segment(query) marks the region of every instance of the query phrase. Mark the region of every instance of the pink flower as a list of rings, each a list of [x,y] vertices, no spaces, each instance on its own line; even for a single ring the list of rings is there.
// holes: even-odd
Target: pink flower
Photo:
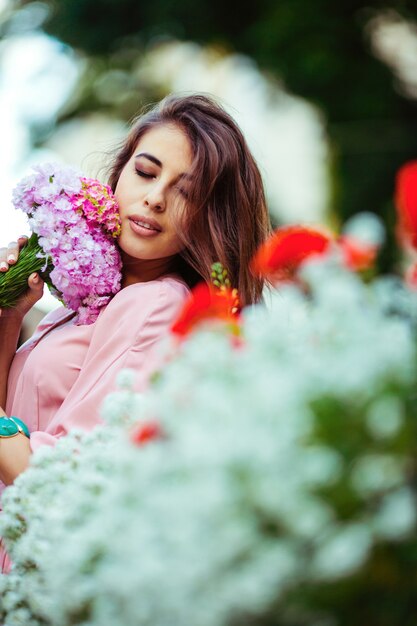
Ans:
[[[53,268],[49,275],[53,292],[71,309],[78,312],[78,324],[89,324],[94,322],[102,308],[121,287],[121,260],[115,241],[120,234],[121,227],[118,206],[110,188],[96,180],[83,177],[73,169],[55,164],[43,164],[35,167],[33,175],[25,178],[18,184],[13,193],[14,206],[28,214],[31,228],[39,237],[38,242],[42,249],[38,256],[45,259],[45,269],[49,258],[52,262]]]

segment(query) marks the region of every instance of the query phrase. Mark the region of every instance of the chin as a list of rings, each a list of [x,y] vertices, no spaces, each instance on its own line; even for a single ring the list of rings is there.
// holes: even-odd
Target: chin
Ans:
[[[139,260],[148,260],[148,261],[173,257],[177,255],[181,252],[182,247],[176,243],[170,242],[171,245],[159,245],[165,242],[158,242],[158,245],[151,241],[142,241],[138,238],[131,239],[131,237],[123,236],[123,231],[119,238],[118,243],[121,253],[129,257]]]
[[[129,238],[123,236],[123,232],[118,241],[118,245],[121,253],[134,258],[147,258],[149,259],[154,257],[151,250],[146,246],[137,241],[133,241]]]

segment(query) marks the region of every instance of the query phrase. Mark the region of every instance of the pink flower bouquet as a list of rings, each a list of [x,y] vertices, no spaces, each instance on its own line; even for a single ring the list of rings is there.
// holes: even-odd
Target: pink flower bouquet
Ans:
[[[46,164],[34,167],[34,174],[21,180],[13,191],[13,205],[28,215],[30,227],[33,233],[26,246],[22,249],[18,262],[0,277],[0,308],[11,307],[26,290],[28,276],[33,272],[38,272],[48,285],[52,293],[57,296],[64,305],[78,314],[77,324],[91,324],[96,320],[101,308],[119,291],[121,283],[121,259],[115,240],[120,234],[121,227],[117,203],[110,188],[95,180],[82,177],[74,169],[57,164]]]

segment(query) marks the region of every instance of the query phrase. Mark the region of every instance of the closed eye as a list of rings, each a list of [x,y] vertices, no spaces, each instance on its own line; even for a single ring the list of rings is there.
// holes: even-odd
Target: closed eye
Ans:
[[[138,176],[148,179],[154,178],[154,175],[152,174],[147,173],[141,170],[139,170],[135,168],[135,171]]]
[[[178,192],[186,199],[189,199],[189,194],[186,190],[181,187],[177,187]]]

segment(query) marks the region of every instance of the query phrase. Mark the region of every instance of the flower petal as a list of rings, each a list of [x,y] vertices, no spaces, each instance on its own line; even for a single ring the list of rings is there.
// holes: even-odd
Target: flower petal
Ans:
[[[217,289],[203,282],[197,285],[192,291],[189,297],[184,304],[182,310],[170,330],[176,335],[183,337],[187,335],[199,324],[204,321],[211,320],[221,320],[236,325],[237,314],[236,307],[237,291],[230,289]]]
[[[407,163],[398,171],[396,180],[395,201],[398,218],[398,232],[401,243],[409,242],[417,250],[417,161],[412,161]]]
[[[374,265],[378,250],[378,246],[369,244],[347,235],[344,235],[338,239],[338,243],[342,251],[343,260],[346,267],[354,271],[360,271],[368,269]]]
[[[300,225],[292,225],[277,229],[274,233],[258,250],[251,262],[251,269],[254,274],[266,277],[274,281],[291,280],[300,266],[305,260],[313,255],[321,255],[327,252],[332,241],[332,237],[323,231]]]

